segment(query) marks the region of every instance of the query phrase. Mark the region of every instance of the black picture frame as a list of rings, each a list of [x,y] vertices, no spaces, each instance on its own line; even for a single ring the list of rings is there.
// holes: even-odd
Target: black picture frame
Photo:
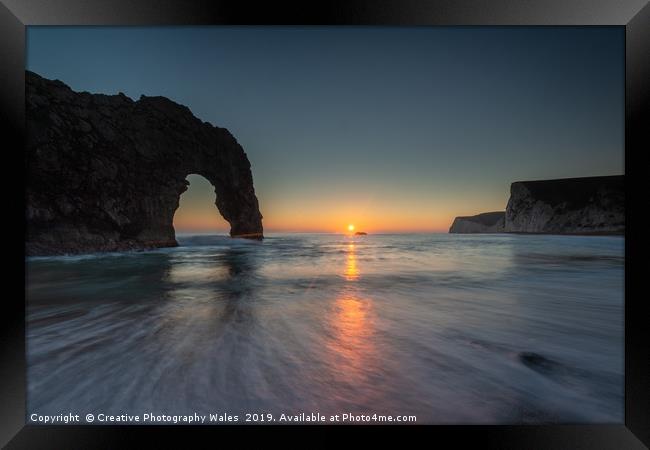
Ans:
[[[225,433],[252,436],[251,430],[268,431],[272,427],[60,426],[25,426],[25,383],[24,224],[24,200],[19,178],[23,169],[25,68],[25,27],[31,25],[241,25],[250,24],[450,26],[456,25],[545,26],[625,26],[626,45],[625,144],[626,196],[625,291],[625,423],[620,425],[442,426],[362,427],[364,431],[375,434],[391,431],[415,433],[426,442],[453,441],[455,446],[466,444],[490,448],[644,448],[650,446],[650,355],[646,331],[645,296],[642,275],[649,241],[642,227],[648,198],[636,183],[644,180],[644,153],[650,151],[650,128],[648,120],[648,102],[650,91],[650,6],[646,0],[543,0],[350,0],[332,1],[316,0],[302,3],[262,2],[163,0],[0,0],[0,112],[3,142],[2,150],[5,223],[14,225],[5,235],[5,267],[16,270],[16,274],[7,275],[2,304],[2,347],[0,421],[0,444],[9,448],[120,448],[134,438],[145,438],[149,444],[167,441],[171,432],[187,437],[224,439]],[[332,427],[300,427],[326,439]]]

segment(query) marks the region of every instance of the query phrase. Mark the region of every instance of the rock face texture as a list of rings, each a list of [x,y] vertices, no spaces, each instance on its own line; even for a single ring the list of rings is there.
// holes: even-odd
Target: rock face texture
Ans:
[[[501,211],[491,212],[483,213],[473,216],[464,216],[456,217],[449,230],[449,233],[499,233],[504,232],[504,224],[505,212]]]
[[[152,248],[176,245],[173,217],[181,195],[187,188],[186,175],[200,174],[215,186],[216,207],[230,224],[232,237],[263,238],[263,228],[248,158],[236,139],[226,130],[195,118],[188,108],[163,97],[142,97],[136,102],[123,95],[107,95],[74,92],[62,82],[45,79],[32,72],[26,72],[26,125],[27,129],[26,160],[27,181],[26,192],[26,254],[41,255]]]
[[[624,176],[615,176],[576,178],[552,180],[515,182],[511,186],[511,194],[507,205],[505,219],[505,231],[511,232],[564,234],[623,234],[625,230],[624,191]]]
[[[624,175],[618,176],[592,177],[534,181],[515,182],[511,184],[511,193],[505,212],[494,212],[465,217],[457,217],[450,228],[449,233],[531,233],[554,234],[621,234],[625,233],[624,186]]]

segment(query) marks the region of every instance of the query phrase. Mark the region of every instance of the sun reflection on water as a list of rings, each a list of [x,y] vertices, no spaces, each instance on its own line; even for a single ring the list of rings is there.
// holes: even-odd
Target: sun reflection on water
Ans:
[[[334,302],[330,322],[332,333],[332,339],[329,343],[328,347],[331,351],[333,367],[337,378],[346,383],[357,384],[367,380],[373,369],[376,351],[373,337],[374,331],[374,315],[372,300],[360,293],[357,283],[345,283],[343,289]],[[354,282],[360,279],[360,271],[357,260],[357,249],[354,243],[348,243],[346,247],[346,256],[343,274],[346,281]]]
[[[349,243],[347,247],[346,260],[344,275],[347,281],[355,281],[359,279],[360,274],[358,269],[354,243]]]

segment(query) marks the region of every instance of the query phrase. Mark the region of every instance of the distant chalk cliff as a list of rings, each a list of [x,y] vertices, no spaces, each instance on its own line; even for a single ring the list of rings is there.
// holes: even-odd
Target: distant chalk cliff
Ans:
[[[450,229],[450,233],[500,233],[585,234],[621,234],[625,233],[624,175],[616,176],[590,177],[549,180],[515,182],[511,184],[510,195],[505,212],[486,213],[467,217],[456,217]],[[497,220],[500,214],[504,221]]]
[[[474,216],[464,216],[456,217],[449,230],[450,233],[499,233],[504,231],[504,227],[505,213],[502,211],[478,214]]]

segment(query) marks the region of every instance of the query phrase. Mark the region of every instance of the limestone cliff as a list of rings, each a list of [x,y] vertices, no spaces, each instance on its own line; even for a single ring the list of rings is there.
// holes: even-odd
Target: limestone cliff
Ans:
[[[568,234],[623,234],[625,229],[624,192],[624,176],[606,176],[536,181],[525,181],[512,183],[510,190],[511,194],[507,205],[505,219],[505,231],[510,232]]]
[[[548,180],[515,182],[511,184],[511,193],[505,212],[494,212],[465,217],[457,217],[450,228],[449,233],[535,233],[558,234],[623,234],[625,230],[624,189],[624,176],[615,176],[591,177]]]
[[[26,72],[26,176],[26,254],[37,255],[150,248],[176,245],[173,217],[181,195],[187,188],[186,175],[201,174],[214,185],[217,209],[231,225],[231,236],[263,238],[262,219],[254,189],[249,160],[242,148],[228,130],[214,126],[195,117],[188,108],[163,97],[142,97],[136,102],[122,94],[108,95],[75,92],[60,81],[47,80],[32,72]]]
[[[456,217],[449,230],[449,233],[496,233],[503,232],[504,228],[504,219],[505,213],[502,211],[484,213],[473,216],[462,216]]]

